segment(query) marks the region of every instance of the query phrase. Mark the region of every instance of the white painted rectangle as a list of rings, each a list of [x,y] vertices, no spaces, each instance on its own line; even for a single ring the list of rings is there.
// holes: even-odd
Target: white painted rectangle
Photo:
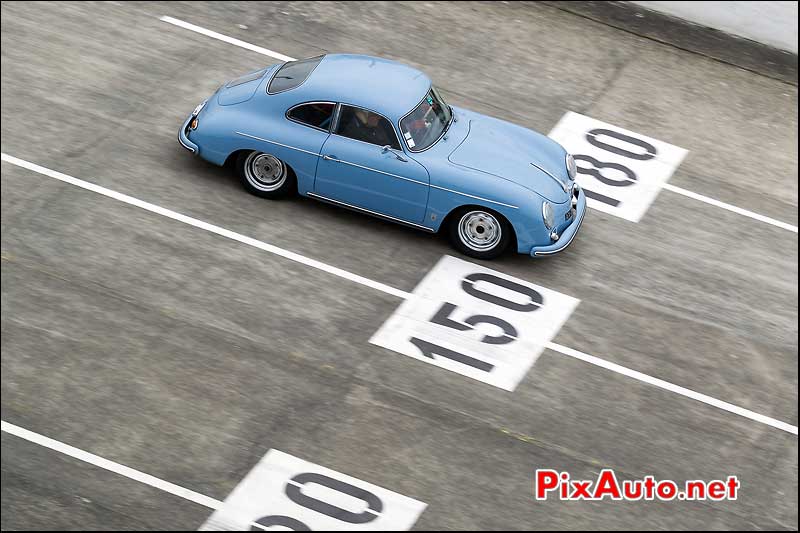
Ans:
[[[510,391],[514,389],[541,353],[545,344],[553,338],[578,303],[577,299],[469,262],[445,255],[419,284],[411,295],[370,339],[371,343],[437,366]],[[425,355],[424,350],[430,350],[430,344],[449,353]],[[538,294],[542,301],[541,306],[534,305],[532,294]],[[470,282],[475,277],[495,279],[496,283],[482,279]],[[497,285],[507,283],[518,290]],[[440,312],[444,320],[434,320]],[[505,333],[510,327],[514,335]],[[499,298],[494,302],[488,300],[493,297]]]
[[[374,531],[409,530],[426,507],[426,504],[391,491],[273,449],[269,451],[235,488],[224,502],[201,527],[200,531],[274,529],[280,527],[294,530],[349,531],[353,530]]]
[[[688,152],[684,149],[574,112],[567,112],[548,135],[575,157],[578,168],[577,181],[585,191],[589,207],[635,222],[639,221]]]

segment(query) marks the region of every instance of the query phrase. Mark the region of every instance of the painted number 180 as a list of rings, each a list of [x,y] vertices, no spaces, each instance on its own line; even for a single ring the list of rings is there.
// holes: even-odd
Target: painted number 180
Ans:
[[[687,151],[679,147],[572,112],[567,112],[549,135],[569,152],[572,153],[578,164],[578,181],[586,194],[588,207],[635,222],[639,221],[656,197],[663,186],[683,160]]]
[[[612,130],[601,128],[595,128],[585,134],[586,140],[592,145],[600,149],[628,158],[640,161],[644,161],[655,158],[657,151],[656,147],[646,141]],[[615,187],[625,187],[633,185],[639,179],[635,172],[626,166],[618,163],[608,162],[602,162],[589,155],[583,154],[574,154],[575,161],[582,161],[590,164],[589,169],[578,164],[577,172],[591,176],[600,182]],[[621,201],[593,191],[585,187],[584,191],[588,198],[594,199],[615,207],[619,205]],[[599,136],[604,136],[617,139],[625,143],[641,148],[643,152],[633,152],[598,140]],[[614,179],[603,174],[603,169],[607,168],[621,172],[626,176],[621,179]]]

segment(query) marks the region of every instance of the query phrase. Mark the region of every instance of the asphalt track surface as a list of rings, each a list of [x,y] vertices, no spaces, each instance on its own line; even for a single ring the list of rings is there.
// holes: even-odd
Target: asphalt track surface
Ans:
[[[221,502],[271,448],[426,503],[413,529],[797,529],[797,337],[797,87],[622,32],[546,5],[490,3],[315,3],[311,4],[49,3],[2,2],[2,420]],[[370,344],[369,339],[403,302],[401,297],[24,168],[9,158],[18,158],[243,235],[388,287],[409,293],[444,255],[456,255],[443,239],[304,199],[270,202],[246,194],[232,174],[196,158],[176,144],[176,131],[190,110],[225,81],[276,60],[160,20],[166,15],[292,57],[347,51],[391,57],[425,69],[453,103],[548,133],[567,111],[578,112],[689,150],[668,184],[781,221],[782,228],[663,189],[638,224],[591,209],[577,239],[566,252],[543,261],[512,254],[482,265],[580,299],[580,303],[552,341],[780,422],[780,427],[731,412],[547,348],[512,393]],[[2,433],[2,529],[196,529],[210,516],[212,509],[11,434],[5,424]],[[592,479],[601,468],[614,468],[620,476],[681,480],[740,477],[739,500],[722,502],[536,502],[530,493],[535,468],[566,470],[575,478]]]

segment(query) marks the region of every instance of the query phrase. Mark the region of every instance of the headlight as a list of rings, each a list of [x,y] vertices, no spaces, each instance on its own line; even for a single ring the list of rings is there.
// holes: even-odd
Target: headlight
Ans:
[[[570,180],[575,180],[577,172],[577,166],[574,157],[570,154],[566,154],[566,165],[568,173]]]
[[[545,225],[548,230],[553,228],[555,224],[555,216],[553,206],[548,201],[544,201],[542,205],[542,212],[543,220]]]

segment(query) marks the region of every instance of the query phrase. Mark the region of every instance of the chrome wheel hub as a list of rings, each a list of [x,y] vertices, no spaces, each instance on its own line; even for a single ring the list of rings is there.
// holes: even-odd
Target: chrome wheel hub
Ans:
[[[458,225],[458,231],[459,237],[462,243],[469,248],[476,251],[486,251],[492,249],[499,243],[502,236],[502,232],[500,224],[495,216],[487,212],[479,211],[470,211],[462,216]]]
[[[287,173],[284,163],[273,155],[253,152],[249,155],[245,162],[245,175],[249,183],[255,188],[264,191],[273,191],[278,189],[285,182]]]

